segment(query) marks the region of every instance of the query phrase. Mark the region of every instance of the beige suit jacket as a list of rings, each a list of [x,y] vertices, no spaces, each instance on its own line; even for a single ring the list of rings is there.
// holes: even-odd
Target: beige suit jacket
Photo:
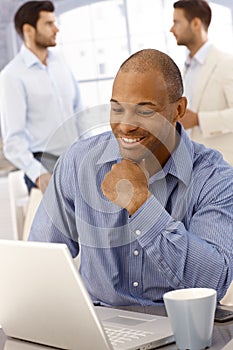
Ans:
[[[200,126],[192,128],[190,136],[192,140],[205,144],[208,147],[214,148],[220,151],[225,159],[231,164],[233,165],[233,56],[220,51],[214,47],[212,47],[209,52],[205,63],[202,68],[194,90],[194,94],[192,102],[192,110],[198,113],[199,121]]]

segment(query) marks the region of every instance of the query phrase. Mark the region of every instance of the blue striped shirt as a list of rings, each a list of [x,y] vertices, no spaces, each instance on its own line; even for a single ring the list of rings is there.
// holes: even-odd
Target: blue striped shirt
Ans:
[[[29,239],[38,241],[61,242],[67,244],[73,257],[77,255],[81,246],[81,260],[80,273],[93,301],[108,305],[128,305],[132,304],[151,305],[161,301],[164,293],[173,289],[193,287],[209,287],[217,290],[218,300],[223,297],[232,279],[233,223],[233,168],[226,163],[218,152],[191,141],[178,123],[181,141],[163,168],[149,179],[149,188],[152,195],[130,218],[127,211],[110,202],[102,193],[100,186],[103,179],[114,163],[121,161],[118,145],[111,131],[82,141],[77,141],[58,161],[51,181],[34,220]]]

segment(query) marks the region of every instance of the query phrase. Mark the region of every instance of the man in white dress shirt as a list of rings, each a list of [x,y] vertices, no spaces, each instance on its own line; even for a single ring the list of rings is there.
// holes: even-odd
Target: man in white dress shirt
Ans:
[[[72,117],[81,107],[80,93],[77,83],[60,54],[47,48],[56,46],[56,37],[58,30],[55,21],[54,4],[49,1],[29,1],[21,6],[16,13],[14,19],[16,31],[24,41],[20,51],[15,57],[2,71],[0,77],[0,99],[1,125],[5,157],[19,169],[23,170],[25,174],[25,181],[29,191],[33,187],[39,187],[44,193],[49,182],[54,164],[63,151],[74,141],[77,135],[75,124]]]
[[[187,47],[189,51],[185,64],[184,77],[184,82],[185,94],[188,99],[188,108],[182,123],[185,128],[190,130],[190,135],[193,140],[204,144],[208,147],[215,148],[221,152],[226,161],[233,165],[233,153],[232,149],[233,139],[233,56],[223,52],[214,47],[208,40],[208,30],[211,20],[211,8],[205,0],[181,0],[174,3],[173,25],[170,30],[174,35],[178,45],[183,45]]]

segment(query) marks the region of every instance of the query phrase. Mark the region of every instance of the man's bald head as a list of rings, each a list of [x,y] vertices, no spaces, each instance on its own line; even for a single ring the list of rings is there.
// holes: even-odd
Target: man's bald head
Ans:
[[[126,73],[132,72],[139,73],[146,73],[150,71],[156,71],[161,72],[163,76],[166,83],[170,103],[177,101],[183,94],[183,86],[181,74],[179,69],[173,60],[166,54],[158,50],[152,49],[145,49],[135,53],[129,57],[126,61],[124,61],[120,67],[119,72]]]

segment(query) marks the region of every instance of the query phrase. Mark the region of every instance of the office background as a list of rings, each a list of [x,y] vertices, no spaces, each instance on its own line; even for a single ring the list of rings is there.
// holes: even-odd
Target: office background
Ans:
[[[108,103],[110,97],[113,78],[119,66],[131,53],[144,48],[156,48],[168,53],[181,68],[185,55],[185,48],[177,45],[174,37],[169,31],[172,24],[173,14],[173,0],[54,0],[59,28],[58,45],[62,50],[68,63],[80,85],[85,105],[90,106],[97,105],[101,103]],[[225,51],[233,52],[233,0],[213,0],[209,2],[213,12],[213,17],[209,32],[209,37],[214,44]],[[0,5],[0,70],[12,59],[17,52],[21,43],[15,32],[13,22],[14,13],[25,0],[1,0]]]

